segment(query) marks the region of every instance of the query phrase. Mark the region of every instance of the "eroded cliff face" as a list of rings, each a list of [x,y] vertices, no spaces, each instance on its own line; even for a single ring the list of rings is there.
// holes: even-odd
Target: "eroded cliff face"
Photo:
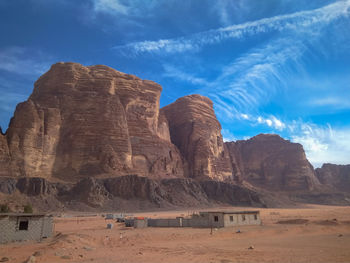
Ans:
[[[221,126],[216,117],[213,108],[213,104],[211,100],[200,95],[188,95],[177,100],[173,103],[161,109],[161,113],[164,113],[168,121],[171,141],[177,146],[185,160],[186,164],[186,174],[190,177],[199,179],[204,178],[209,178],[221,181],[234,181],[232,173],[230,158],[223,142],[221,131]]]
[[[0,176],[6,176],[11,175],[10,162],[10,157],[6,137],[2,132],[1,127],[0,130]]]
[[[302,145],[296,143],[292,143],[283,139],[277,135],[265,134],[260,134],[246,141],[239,141],[226,143],[231,155],[235,159],[237,170],[243,175],[243,180],[247,181],[255,186],[272,190],[312,190],[316,188],[320,185],[318,180],[315,175],[313,168],[306,158]]]
[[[133,173],[150,176],[159,177],[175,176],[182,177],[183,173],[181,156],[175,146],[171,144],[166,121],[159,116],[159,100],[161,87],[152,81],[142,80],[134,76],[122,73],[108,67],[100,65],[88,67],[75,63],[57,63],[35,83],[35,87],[33,93],[27,101],[18,105],[7,132],[8,149],[11,154],[11,166],[17,168],[12,171],[15,176],[35,176],[48,178],[53,177],[73,181],[89,176],[118,175]]]
[[[321,183],[328,186],[332,187],[335,190],[342,191],[350,193],[350,165],[339,165],[327,163],[328,164],[323,164],[322,168],[318,168],[315,170],[318,178]]]

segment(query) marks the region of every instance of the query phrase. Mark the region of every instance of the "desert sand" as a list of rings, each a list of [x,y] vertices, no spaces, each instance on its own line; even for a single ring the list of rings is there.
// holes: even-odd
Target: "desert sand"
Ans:
[[[112,220],[105,220],[101,215],[85,216],[68,215],[55,218],[55,232],[53,237],[40,242],[30,241],[0,245],[0,258],[5,257],[9,258],[9,262],[25,262],[33,253],[37,263],[46,262],[154,262],[267,262],[350,262],[350,207],[323,206],[317,205],[306,205],[301,208],[275,209],[260,209],[263,225],[216,229],[211,233],[210,229],[188,228],[149,228],[141,229],[127,228],[121,223],[117,223]],[[179,215],[187,215],[195,211],[193,210],[138,213],[133,215],[152,217],[171,217]],[[243,210],[252,208],[236,207],[226,207],[219,210]],[[114,223],[113,229],[106,229],[107,223]],[[238,228],[242,233],[237,233]]]

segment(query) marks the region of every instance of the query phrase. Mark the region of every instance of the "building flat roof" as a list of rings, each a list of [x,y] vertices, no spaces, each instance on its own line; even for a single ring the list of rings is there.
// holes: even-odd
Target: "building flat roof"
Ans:
[[[0,213],[0,217],[7,217],[5,216],[14,217],[19,217],[17,216],[26,217],[30,217],[47,216],[51,216],[43,213]]]
[[[215,213],[230,214],[253,214],[260,213],[260,211],[207,211],[205,212],[200,212],[200,214],[203,213]]]

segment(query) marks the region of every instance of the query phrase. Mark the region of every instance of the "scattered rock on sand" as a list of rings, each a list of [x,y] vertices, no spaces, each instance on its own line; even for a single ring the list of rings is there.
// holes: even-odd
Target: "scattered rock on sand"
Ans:
[[[9,258],[7,257],[2,257],[0,260],[0,262],[5,262],[9,261]]]
[[[82,248],[88,251],[90,251],[94,250],[94,248],[86,246],[85,246]]]
[[[29,257],[27,261],[24,262],[26,263],[36,263],[36,257],[32,255],[32,256]]]
[[[248,249],[252,249],[250,250],[254,249],[254,247],[252,244]]]
[[[42,255],[43,254],[39,251],[37,251],[33,253],[33,256],[37,257]]]

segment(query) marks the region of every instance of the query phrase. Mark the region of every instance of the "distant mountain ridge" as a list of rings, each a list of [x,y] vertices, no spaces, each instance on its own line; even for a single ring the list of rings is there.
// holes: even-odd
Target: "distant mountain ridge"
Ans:
[[[274,192],[284,193],[289,201],[291,196],[308,202],[308,195],[313,195],[312,199],[321,194],[344,193],[339,202],[346,205],[350,175],[348,166],[325,165],[315,171],[306,158],[302,145],[287,141],[277,135],[261,134],[245,141],[223,142],[220,124],[216,118],[211,99],[198,95],[191,95],[180,98],[166,107],[159,109],[161,86],[151,81],[143,80],[102,65],[85,67],[77,63],[57,63],[36,81],[32,95],[24,102],[17,105],[15,113],[5,134],[0,133],[0,193],[3,200],[11,200],[10,196],[19,195],[25,199],[35,197],[37,202],[50,199],[56,207],[67,206],[74,201],[94,207],[113,206],[113,198],[117,197],[127,202],[134,198],[148,202],[152,205],[177,206],[207,204],[214,202],[264,206],[269,204]],[[155,187],[143,188],[142,180]],[[159,196],[159,203],[149,196]],[[130,191],[136,194],[128,195],[124,191]],[[171,191],[172,184],[178,191]],[[41,206],[44,210],[50,207]]]

